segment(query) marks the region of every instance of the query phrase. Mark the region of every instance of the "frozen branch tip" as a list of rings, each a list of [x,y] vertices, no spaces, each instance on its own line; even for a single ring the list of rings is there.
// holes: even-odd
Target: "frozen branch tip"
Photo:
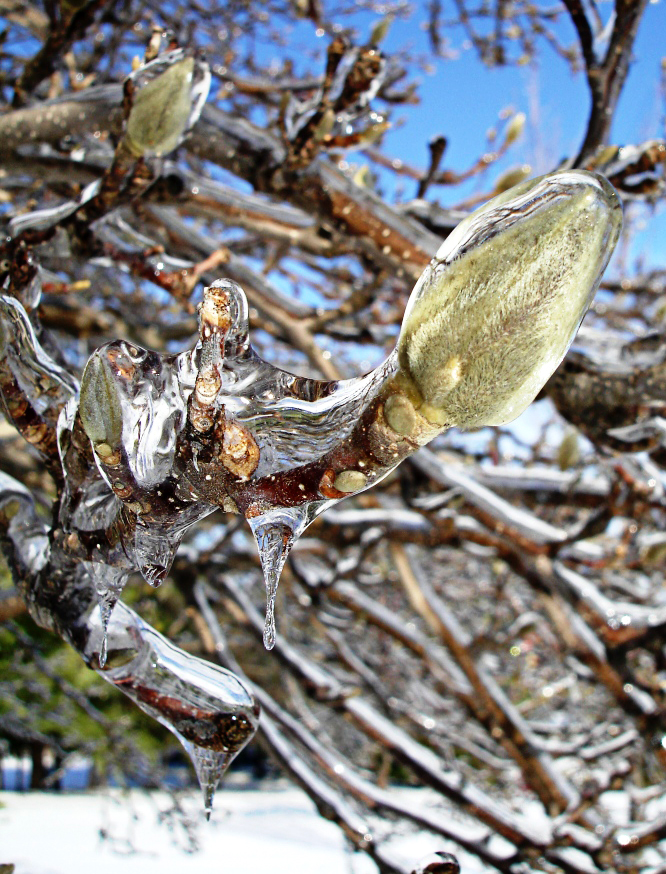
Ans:
[[[209,810],[216,781],[257,728],[258,707],[251,693],[235,676],[174,648],[120,601],[124,585],[137,568],[154,587],[166,578],[187,529],[218,508],[245,516],[258,546],[267,595],[264,643],[269,650],[276,644],[275,601],[280,574],[293,544],[315,517],[341,500],[375,485],[407,457],[451,426],[469,428],[510,421],[526,408],[563,358],[590,303],[622,228],[620,200],[605,179],[585,171],[562,171],[515,187],[466,218],[444,243],[412,292],[396,347],[382,364],[367,375],[337,382],[298,377],[263,360],[250,346],[247,297],[234,282],[222,279],[205,289],[199,312],[199,338],[193,349],[167,356],[118,340],[99,347],[88,360],[79,389],[42,347],[23,305],[13,297],[0,296],[2,379],[7,414],[65,484],[57,524],[50,540],[27,492],[13,490],[5,509],[16,504],[20,509],[5,519],[9,537],[16,529],[16,561],[26,579],[70,580],[61,590],[31,583],[28,599],[37,622],[60,631],[91,667],[175,733],[193,758]]]
[[[563,358],[589,306],[619,235],[622,221],[620,199],[607,181],[591,172],[562,171],[521,184],[494,199],[463,221],[443,244],[412,292],[396,348],[381,366],[365,376],[337,382],[297,377],[262,360],[250,347],[246,296],[234,282],[221,280],[205,290],[200,312],[200,335],[195,350],[167,357],[118,341],[96,350],[86,367],[80,392],[79,416],[93,448],[100,473],[128,511],[133,523],[122,531],[125,549],[152,585],[163,581],[186,529],[217,507],[246,516],[258,543],[268,600],[265,642],[269,649],[275,643],[274,604],[279,576],[292,545],[311,521],[328,506],[377,484],[406,457],[449,427],[469,428],[506,423],[524,411]]]

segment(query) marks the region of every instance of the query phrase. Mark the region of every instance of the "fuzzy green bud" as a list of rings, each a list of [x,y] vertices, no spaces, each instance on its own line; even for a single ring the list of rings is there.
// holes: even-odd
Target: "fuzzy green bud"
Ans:
[[[94,353],[89,360],[83,374],[80,393],[79,413],[85,432],[93,444],[115,448],[121,443],[123,425],[121,401],[110,366],[98,353]]]
[[[513,116],[506,129],[504,141],[504,146],[506,147],[514,143],[522,134],[524,130],[526,121],[526,116],[522,111]]]
[[[141,87],[136,93],[127,123],[125,137],[125,142],[131,152],[139,157],[146,154],[164,155],[177,147],[190,121],[192,110],[192,86],[195,63],[193,57],[187,57],[169,67],[165,71]]]
[[[621,202],[611,185],[601,177],[585,171],[562,171],[517,185],[472,214],[453,231],[417,283],[408,304],[398,342],[399,379],[418,411],[436,426],[470,428],[507,423],[522,413],[562,360],[590,304],[618,238],[622,224]]]
[[[530,165],[525,164],[511,168],[500,175],[495,182],[494,186],[493,193],[498,194],[506,191],[524,181],[531,173],[531,169]]]
[[[371,45],[378,46],[386,37],[394,20],[394,16],[389,14],[373,25],[369,41]]]

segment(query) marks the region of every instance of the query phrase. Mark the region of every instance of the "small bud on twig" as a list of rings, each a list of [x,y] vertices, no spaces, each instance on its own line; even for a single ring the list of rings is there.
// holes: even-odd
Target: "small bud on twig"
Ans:
[[[108,370],[108,366],[100,355],[94,354],[88,361],[82,378],[79,407],[80,418],[87,435],[94,445],[99,444],[103,447],[100,454],[104,455],[107,445],[111,451],[120,444],[123,430],[122,405],[112,375]]]
[[[133,81],[150,73],[151,69],[159,69],[167,63],[166,69],[137,89],[133,97],[132,107],[127,122],[124,140],[126,146],[137,157],[149,155],[164,155],[176,148],[199,116],[209,90],[210,74],[207,65],[191,56],[185,57],[181,49],[160,57],[136,71],[132,76]]]

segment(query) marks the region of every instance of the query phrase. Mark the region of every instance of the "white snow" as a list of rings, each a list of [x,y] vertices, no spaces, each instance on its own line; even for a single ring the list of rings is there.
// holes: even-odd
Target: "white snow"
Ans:
[[[104,874],[193,874],[249,871],[255,874],[293,874],[310,871],[319,874],[377,874],[375,864],[362,853],[350,853],[339,828],[318,816],[308,797],[296,788],[270,788],[259,791],[219,788],[210,824],[204,820],[200,793],[190,792],[178,795],[186,815],[191,819],[198,848],[192,853],[187,834],[174,810],[173,798],[166,793],[111,789],[82,793],[0,792],[0,863],[15,863],[15,874],[76,874],[87,871]]]

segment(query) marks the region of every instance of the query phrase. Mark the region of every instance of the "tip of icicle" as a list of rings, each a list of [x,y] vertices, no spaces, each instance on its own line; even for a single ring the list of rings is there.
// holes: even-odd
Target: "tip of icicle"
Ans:
[[[157,565],[148,564],[140,567],[141,574],[149,585],[154,588],[159,588],[167,577],[169,568]]]
[[[269,651],[274,648],[276,640],[276,630],[274,617],[272,611],[267,610],[263,634],[263,641],[265,649]]]

